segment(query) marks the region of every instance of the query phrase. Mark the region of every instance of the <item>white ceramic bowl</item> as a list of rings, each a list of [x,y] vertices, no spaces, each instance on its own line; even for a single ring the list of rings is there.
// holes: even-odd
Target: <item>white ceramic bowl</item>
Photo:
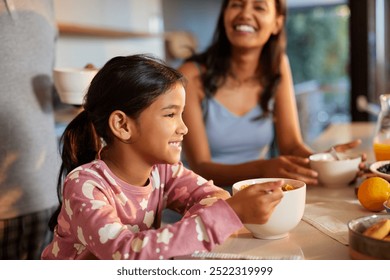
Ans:
[[[295,189],[284,192],[284,196],[280,202],[275,208],[266,224],[244,224],[245,227],[252,233],[254,237],[262,239],[278,239],[287,237],[290,231],[296,227],[302,218],[304,213],[306,198],[306,184],[301,181],[289,179],[283,179],[286,184],[292,185]],[[279,178],[262,178],[260,179],[252,179],[236,182],[233,186],[233,195],[240,191],[241,186],[280,180]]]
[[[383,166],[387,164],[390,164],[390,161],[388,160],[384,161],[380,161],[374,162],[374,163],[370,165],[370,171],[379,176],[387,180],[388,181],[390,181],[390,172],[389,174],[381,172],[378,169]]]
[[[318,172],[318,178],[320,184],[326,187],[341,187],[346,185],[352,181],[356,176],[356,175],[359,170],[359,165],[361,161],[361,156],[353,156],[353,157],[340,160],[335,160],[333,156],[329,153],[317,153],[319,154],[314,154],[309,157],[310,161],[310,165],[312,169]]]
[[[97,69],[75,68],[55,68],[53,72],[53,77],[55,86],[60,98],[61,102],[74,105],[82,105],[84,97],[87,91],[91,81],[98,71]]]

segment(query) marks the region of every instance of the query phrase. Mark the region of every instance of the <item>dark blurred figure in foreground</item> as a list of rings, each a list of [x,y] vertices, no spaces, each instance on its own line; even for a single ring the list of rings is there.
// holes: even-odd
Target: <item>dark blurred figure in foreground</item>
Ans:
[[[1,141],[0,150],[0,259],[39,259],[41,251],[50,241],[52,237],[48,229],[48,221],[58,202],[55,189],[60,160],[58,153],[54,119],[52,94],[53,90],[52,73],[54,62],[57,29],[55,24],[53,2],[49,0],[0,0],[0,108],[0,137]]]

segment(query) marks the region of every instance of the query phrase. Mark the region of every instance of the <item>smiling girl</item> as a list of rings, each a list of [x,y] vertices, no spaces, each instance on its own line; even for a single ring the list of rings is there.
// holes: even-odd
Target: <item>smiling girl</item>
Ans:
[[[230,198],[229,194],[186,168],[180,163],[181,144],[188,131],[182,119],[185,101],[185,94],[183,76],[157,59],[142,55],[134,55],[126,57],[116,57],[107,62],[92,81],[85,99],[84,109],[67,127],[62,137],[62,164],[58,186],[61,205],[51,222],[51,227],[54,231],[54,239],[41,255],[43,259],[164,259],[191,254],[196,251],[209,251],[246,223],[265,223],[283,195],[281,189],[282,181],[264,184],[249,188]],[[161,214],[165,207],[174,210],[185,216],[179,222],[161,227]]]

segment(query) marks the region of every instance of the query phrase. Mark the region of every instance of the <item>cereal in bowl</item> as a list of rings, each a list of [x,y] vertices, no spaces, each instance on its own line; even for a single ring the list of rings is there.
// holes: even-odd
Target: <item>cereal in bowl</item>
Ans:
[[[292,185],[286,184],[282,186],[282,190],[285,191],[293,190],[295,189]],[[240,187],[240,190],[242,190],[248,187],[254,185],[252,184],[246,184],[248,185],[244,185]]]

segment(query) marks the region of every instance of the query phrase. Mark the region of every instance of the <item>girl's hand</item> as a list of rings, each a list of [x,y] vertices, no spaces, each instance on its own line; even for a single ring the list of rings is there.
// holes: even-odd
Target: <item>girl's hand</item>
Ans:
[[[263,172],[262,177],[279,178],[288,178],[302,181],[309,185],[314,185],[318,184],[318,173],[310,168],[309,160],[310,159],[296,156],[281,156],[267,160],[266,168],[263,166],[261,171]]]
[[[283,192],[281,188],[285,182],[281,180],[273,182],[268,182],[259,184],[255,184],[237,192],[234,196],[226,200],[226,201],[235,212],[240,219],[242,223],[257,224],[263,224],[267,222],[277,204],[279,203],[283,196]]]

